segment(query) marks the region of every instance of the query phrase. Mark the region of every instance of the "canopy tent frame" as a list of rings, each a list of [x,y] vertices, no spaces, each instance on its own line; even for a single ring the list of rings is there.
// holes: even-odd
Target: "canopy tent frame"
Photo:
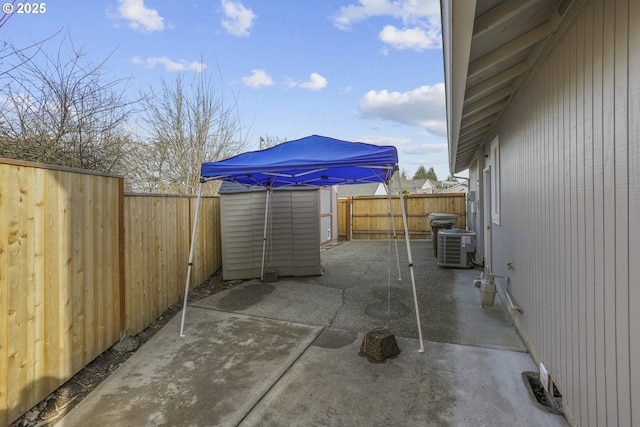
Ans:
[[[264,279],[265,265],[265,260],[267,240],[268,217],[269,213],[271,200],[272,196],[272,188],[267,188],[265,204],[264,226],[263,231],[263,245],[262,249],[261,270],[261,275],[260,277],[262,281]]]
[[[269,149],[245,153],[222,161],[202,164],[201,175],[191,240],[180,330],[180,337],[185,337],[184,330],[196,239],[201,197],[203,184],[212,180],[223,180],[240,183],[249,186],[257,185],[266,188],[265,216],[262,255],[261,278],[263,278],[267,236],[267,226],[269,203],[273,187],[295,187],[306,186],[317,187],[374,182],[384,182],[389,189],[392,174],[398,169],[397,153],[395,147],[386,147],[360,143],[353,143],[315,135],[296,141],[291,141]],[[304,159],[310,143],[317,144],[327,144],[331,147],[337,147],[337,152],[350,145],[363,150],[367,156],[370,151],[375,161],[359,162],[363,154],[358,152],[349,160],[335,160],[330,167],[317,166],[313,159]],[[418,352],[423,353],[424,347],[411,250],[407,221],[407,217],[401,183],[398,178],[398,185],[408,259],[420,347]],[[248,158],[253,161],[253,157],[288,144],[299,144],[297,153],[279,164],[262,165],[262,170],[255,165],[243,162]],[[229,168],[234,173],[212,173],[219,165],[219,169]],[[396,244],[396,253],[398,265],[398,272],[400,277],[400,262]],[[346,170],[357,171],[351,175],[344,176]],[[280,153],[276,153],[267,159],[279,158]],[[332,151],[323,145],[322,151]],[[393,217],[393,209],[389,205],[390,213]],[[382,152],[377,153],[376,148]]]

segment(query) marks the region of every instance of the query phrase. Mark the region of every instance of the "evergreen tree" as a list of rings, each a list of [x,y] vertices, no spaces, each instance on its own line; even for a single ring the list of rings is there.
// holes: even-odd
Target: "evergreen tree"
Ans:
[[[438,181],[438,179],[435,171],[433,167],[430,167],[426,174],[426,179],[433,181]]]
[[[421,179],[427,179],[427,171],[424,165],[420,164],[418,168],[413,177],[414,180]]]
[[[433,167],[430,167],[428,170],[421,164],[416,172],[413,177],[413,179],[426,179],[434,181],[438,180],[437,176]]]

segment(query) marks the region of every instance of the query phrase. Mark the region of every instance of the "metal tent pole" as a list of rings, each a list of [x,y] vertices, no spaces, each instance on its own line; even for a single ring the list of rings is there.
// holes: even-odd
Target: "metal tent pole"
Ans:
[[[184,326],[185,322],[189,288],[192,270],[195,247],[195,243],[196,239],[197,229],[200,207],[201,197],[203,182],[201,181],[199,186],[198,195],[194,220],[188,265],[187,278],[186,277],[185,287],[183,307],[180,331],[180,337],[184,337]]]
[[[392,202],[390,185],[389,181],[385,187],[387,192],[388,200],[388,209],[390,214],[394,241],[395,247],[397,264],[398,272],[398,280],[401,281],[401,270],[399,256],[397,237],[397,232],[395,226],[395,218],[394,218]]]
[[[268,187],[267,190],[265,206],[264,228],[263,235],[262,261],[261,266],[261,280],[265,279],[264,278],[264,269],[267,237],[268,215],[269,211],[270,201],[272,191],[271,187]]]
[[[407,222],[407,217],[404,203],[400,176],[398,176],[398,187],[400,195],[400,200],[405,236],[408,258],[408,260],[411,278],[414,301],[416,316],[420,345],[419,353],[424,353],[424,348],[421,325],[419,311],[416,287],[413,266],[411,250]]]

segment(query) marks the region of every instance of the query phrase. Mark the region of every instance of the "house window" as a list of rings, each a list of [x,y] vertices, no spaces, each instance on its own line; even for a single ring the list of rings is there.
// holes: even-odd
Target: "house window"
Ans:
[[[491,214],[493,223],[500,225],[500,166],[499,143],[499,139],[497,135],[491,144],[490,149],[491,191]]]

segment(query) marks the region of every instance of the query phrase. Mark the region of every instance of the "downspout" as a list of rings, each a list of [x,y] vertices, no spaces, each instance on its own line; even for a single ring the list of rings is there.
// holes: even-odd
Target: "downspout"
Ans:
[[[451,176],[455,179],[459,179],[466,180],[467,182],[467,191],[470,191],[470,178],[466,177],[462,177],[456,176],[452,174]],[[469,230],[469,213],[467,208],[467,204],[465,202],[465,210],[466,208],[465,217],[466,221],[465,225],[465,229]],[[475,256],[474,254],[474,258],[475,260]]]

